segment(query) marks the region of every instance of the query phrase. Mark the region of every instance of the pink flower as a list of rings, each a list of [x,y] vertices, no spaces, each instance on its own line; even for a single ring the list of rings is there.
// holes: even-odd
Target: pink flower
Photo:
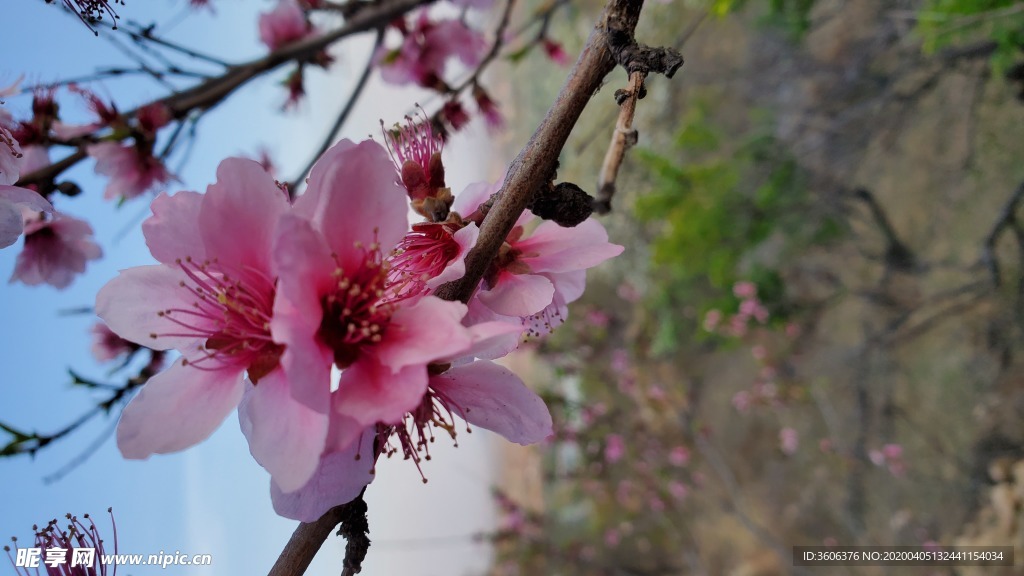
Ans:
[[[702,325],[705,331],[713,332],[719,324],[722,318],[722,312],[716,309],[711,309],[706,312]]]
[[[608,243],[607,232],[598,221],[591,219],[573,228],[564,228],[551,221],[543,221],[530,232],[526,232],[525,224],[538,219],[526,210],[507,238],[492,270],[484,279],[474,300],[493,315],[522,318],[531,335],[538,336],[549,332],[564,320],[568,312],[568,304],[579,298],[585,289],[585,270],[621,253],[624,247]],[[500,181],[494,185],[478,184],[470,187],[456,198],[453,209],[460,214],[471,214],[502,185]]]
[[[143,153],[136,145],[122,145],[115,142],[102,142],[87,146],[88,154],[96,160],[95,171],[111,178],[104,192],[104,199],[132,199],[174,179],[160,160],[148,153]]]
[[[25,226],[25,239],[22,252],[18,255],[14,271],[10,279],[11,283],[18,281],[28,285],[49,284],[59,289],[68,287],[76,275],[84,272],[87,261],[101,258],[102,250],[92,239],[93,230],[87,222],[56,212],[52,219],[39,219],[28,222]]]
[[[742,281],[740,282],[736,282],[733,286],[733,293],[737,298],[744,299],[752,299],[756,297],[757,291],[756,285],[748,281]]]
[[[613,464],[621,459],[625,452],[625,443],[621,435],[615,434],[609,434],[605,440],[604,458],[607,463]]]
[[[239,403],[244,392],[243,373],[259,385],[260,392],[277,400],[276,413],[262,423],[279,438],[283,463],[262,461],[262,453],[252,452],[285,485],[299,487],[311,476],[326,435],[327,419],[289,398],[288,384],[279,363],[284,348],[272,339],[270,325],[276,293],[271,258],[276,223],[288,209],[288,200],[265,170],[255,161],[231,158],[219,164],[216,182],[208,187],[206,195],[185,191],[169,196],[162,194],[152,202],[153,215],[142,226],[148,247],[159,264],[128,269],[104,286],[97,295],[96,312],[119,336],[156,350],[177,349],[183,356],[168,369],[152,378],[124,410],[117,431],[117,445],[126,458],[143,459],[152,454],[180,451],[207,438]]]
[[[794,428],[787,427],[780,430],[779,434],[780,448],[785,455],[792,455],[797,451],[799,444],[799,437],[798,433]]]
[[[316,33],[315,29],[309,24],[301,7],[293,0],[279,0],[277,6],[270,12],[261,13],[259,17],[259,32],[261,41],[272,51],[276,50],[286,45]]]
[[[384,81],[394,84],[417,84],[430,89],[443,86],[443,78],[447,62],[453,57],[457,57],[465,66],[472,67],[478,64],[486,47],[485,40],[480,33],[469,28],[461,20],[446,20],[432,21],[426,10],[420,12],[411,28],[403,24],[401,30],[404,36],[402,45],[396,49],[388,49],[382,46],[375,57]]]
[[[139,349],[139,345],[128,341],[122,338],[112,331],[107,325],[102,322],[97,322],[91,329],[93,336],[92,352],[95,359],[100,362],[107,362],[124,355],[129,354]]]
[[[679,467],[685,466],[689,462],[690,456],[689,450],[684,446],[677,446],[672,449],[669,454],[669,460],[672,465]]]
[[[677,500],[682,501],[687,497],[689,490],[684,483],[674,480],[668,483],[668,489],[671,495]]]
[[[388,438],[397,437],[400,452],[418,462],[415,454],[426,449],[425,428],[451,414],[460,414],[473,423],[499,431],[515,441],[536,441],[550,434],[550,417],[542,403],[505,369],[481,361],[448,369],[455,358],[466,355],[479,356],[522,328],[494,323],[464,327],[465,305],[392,289],[383,256],[404,238],[407,227],[404,190],[395,182],[393,167],[384,148],[371,140],[357,145],[345,139],[328,151],[312,169],[306,193],[297,199],[292,213],[280,218],[273,251],[278,280],[271,327],[274,340],[285,346],[280,362],[291,385],[290,396],[306,408],[328,416],[329,427],[316,470],[304,486],[286,486],[267,460],[289,448],[274,430],[263,429],[262,421],[280,419],[280,400],[288,391],[269,392],[262,383],[251,389],[239,411],[252,453],[273,475],[272,494],[276,510],[285,517],[313,520],[328,508],[352,499],[370,479],[376,456],[388,452]],[[342,370],[337,390],[331,393],[330,376],[332,366]]]

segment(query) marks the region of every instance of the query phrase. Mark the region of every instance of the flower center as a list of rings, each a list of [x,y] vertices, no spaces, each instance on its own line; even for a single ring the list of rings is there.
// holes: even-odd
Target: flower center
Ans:
[[[333,350],[335,363],[339,369],[347,368],[359,357],[362,347],[380,342],[387,327],[394,309],[393,300],[388,298],[385,291],[387,285],[388,267],[382,264],[379,246],[375,243],[364,254],[362,262],[351,272],[347,272],[339,266],[333,271],[334,289],[322,299],[323,315],[318,334],[322,342]]]
[[[453,236],[452,225],[445,223],[419,223],[413,225],[412,229],[397,246],[395,252],[388,260],[390,267],[388,274],[388,291],[397,295],[410,296],[428,293],[426,282],[442,273],[448,264],[458,256],[460,248]]]
[[[200,355],[195,358],[186,358],[185,362],[199,369],[217,370],[227,365],[243,365],[247,370],[250,378],[254,383],[277,367],[284,346],[274,342],[270,333],[270,326],[275,288],[273,280],[262,273],[248,268],[234,275],[229,274],[216,260],[199,263],[189,257],[175,261],[187,276],[189,281],[182,280],[178,285],[192,293],[191,308],[172,308],[159,311],[158,315],[169,320],[185,331],[175,333],[151,334],[155,338],[162,336],[193,337],[205,340]]]

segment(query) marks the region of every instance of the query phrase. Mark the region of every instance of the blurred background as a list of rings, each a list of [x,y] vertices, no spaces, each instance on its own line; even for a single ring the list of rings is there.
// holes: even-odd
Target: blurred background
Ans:
[[[508,363],[549,402],[557,433],[546,445],[521,449],[475,433],[426,465],[427,487],[411,466],[388,462],[368,491],[372,545],[364,574],[659,575],[888,574],[894,568],[793,568],[793,545],[1014,545],[1024,559],[1020,514],[1024,506],[1024,228],[1019,219],[1024,179],[1024,2],[1012,0],[651,0],[645,6],[637,37],[647,44],[677,46],[687,59],[675,78],[651,77],[635,118],[640,143],[628,152],[610,215],[600,218],[626,253],[590,272],[587,292],[550,339],[528,343]],[[0,458],[0,533],[28,541],[31,525],[68,512],[101,514],[114,505],[122,551],[213,553],[213,567],[172,569],[174,574],[259,574],[267,571],[294,525],[271,512],[265,473],[251,460],[233,416],[211,440],[182,454],[125,463],[108,437],[115,413],[34,457]],[[90,316],[57,313],[86,305],[117,269],[149,262],[137,225],[146,212],[141,202],[114,210],[92,193],[62,207],[93,222],[106,255],[67,292],[13,285],[4,288],[0,422],[22,430],[56,430],[96,404],[89,390],[68,389],[68,368],[102,379],[108,369],[89,357]],[[288,179],[320,142],[323,127],[370,51],[366,42],[342,45],[337,75],[310,80],[308,104],[290,117],[275,113],[284,97],[278,76],[210,116],[181,175],[185,188],[202,190],[225,155],[254,155],[264,142]],[[449,141],[445,160],[456,192],[472,180],[495,179],[531,134],[564,80],[566,67],[514,53],[488,84],[506,119],[507,130],[493,134],[478,121]],[[12,80],[23,70],[47,70],[39,81],[80,73],[91,59],[114,58],[102,42],[29,1],[21,25],[4,35],[3,79]],[[627,83],[618,69],[593,101],[563,152],[558,177],[592,191],[618,114],[612,94]],[[251,7],[225,1],[186,20],[188,34],[237,59],[259,55]],[[547,32],[574,59],[603,6],[594,0],[519,3],[524,15],[555,8]],[[343,135],[359,139],[408,112],[416,96],[378,84]],[[309,574],[337,574],[343,543],[333,538]],[[899,569],[922,574],[1014,574],[1019,568]],[[96,443],[95,453],[74,469],[43,482]],[[182,6],[168,2],[148,17],[176,19]],[[0,274],[13,269],[14,247],[0,253]],[[80,182],[104,185],[83,168]]]
[[[1021,573],[1021,501],[1024,496],[1024,366],[1021,358],[1024,238],[1018,221],[1024,186],[1024,3],[1011,1],[782,1],[646,3],[638,37],[648,44],[680,47],[687,61],[675,79],[650,78],[636,114],[640,145],[629,151],[611,215],[603,220],[626,253],[590,274],[588,289],[566,326],[536,346],[535,375],[557,417],[557,438],[550,446],[524,455],[531,467],[512,466],[503,478],[503,527],[494,574],[754,574]],[[1018,568],[793,568],[792,545],[1016,545]],[[611,94],[627,84],[624,72],[614,72],[564,151],[559,177],[593,189],[615,117]],[[559,82],[538,70],[535,83],[514,85],[525,134]],[[557,29],[560,37],[581,39],[597,3]]]

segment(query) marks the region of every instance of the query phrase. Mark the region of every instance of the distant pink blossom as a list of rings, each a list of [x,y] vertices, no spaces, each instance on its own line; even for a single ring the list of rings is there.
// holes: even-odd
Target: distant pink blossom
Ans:
[[[605,439],[604,457],[606,462],[610,464],[613,464],[619,461],[623,456],[625,452],[625,443],[623,437],[617,434],[609,434]]]
[[[791,455],[795,453],[799,446],[799,434],[795,429],[788,427],[780,429],[779,436],[780,448],[783,453],[787,455]]]
[[[585,313],[584,320],[589,326],[596,328],[607,328],[610,322],[610,318],[608,314],[601,310],[597,309],[590,309]]]
[[[722,314],[720,310],[714,309],[706,311],[702,326],[705,331],[712,332],[717,328],[722,318]]]
[[[605,531],[604,537],[604,541],[607,546],[612,547],[616,547],[620,542],[620,536],[618,531],[614,529],[609,529]]]
[[[139,345],[128,341],[122,338],[115,333],[103,322],[97,322],[92,328],[93,341],[91,349],[94,358],[99,362],[106,362],[110,361],[139,349]]]
[[[377,52],[375,59],[384,81],[393,84],[416,84],[429,88],[438,88],[444,85],[443,78],[448,61],[457,57],[465,66],[472,67],[478,64],[486,47],[486,42],[480,33],[467,27],[461,20],[431,20],[427,10],[422,10],[411,27],[404,24],[400,30],[404,36],[402,45],[394,50],[383,47]]]
[[[272,51],[273,51],[317,32],[308,21],[302,9],[295,0],[279,0],[275,8],[268,12],[261,13],[259,17],[259,32],[261,41]]]
[[[10,279],[10,283],[19,282],[29,285],[49,284],[59,289],[67,288],[76,276],[84,272],[88,261],[102,257],[102,249],[92,240],[93,228],[85,221],[56,212],[52,218],[32,220],[25,225],[25,237],[23,249],[17,258],[14,271]]]
[[[753,399],[749,391],[744,390],[736,393],[732,398],[732,404],[737,411],[741,413],[747,413],[753,404]]]
[[[669,482],[668,487],[669,493],[677,500],[682,501],[688,496],[689,490],[684,483],[674,480]]]
[[[685,466],[690,461],[690,451],[684,446],[675,446],[669,453],[669,460],[672,465],[679,467]]]
[[[747,281],[741,281],[735,283],[733,286],[733,293],[737,298],[744,299],[751,299],[756,297],[757,293],[757,289],[754,283]]]
[[[174,176],[169,173],[162,162],[150,154],[140,151],[138,145],[124,145],[114,142],[103,142],[87,146],[87,153],[96,160],[95,172],[110,177],[104,195],[104,199],[131,199],[139,196],[173,180]]]
[[[644,295],[632,284],[628,282],[624,282],[617,287],[617,295],[624,300],[634,303],[640,301]]]
[[[757,360],[764,360],[767,356],[767,350],[764,345],[757,344],[759,345],[754,345],[751,349],[751,353],[753,357]]]

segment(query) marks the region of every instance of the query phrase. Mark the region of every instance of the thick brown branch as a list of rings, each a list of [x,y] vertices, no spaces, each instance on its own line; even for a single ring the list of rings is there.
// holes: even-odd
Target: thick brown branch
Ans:
[[[478,241],[466,258],[466,274],[460,279],[441,286],[435,294],[444,299],[468,302],[484,274],[516,221],[530,201],[534,192],[542,187],[555,168],[560,153],[583,110],[600,87],[604,78],[616,65],[609,48],[609,30],[625,31],[632,34],[635,29],[642,6],[642,0],[611,0],[607,6],[550,110],[524,148],[510,166],[501,192],[493,207],[483,221]]]

